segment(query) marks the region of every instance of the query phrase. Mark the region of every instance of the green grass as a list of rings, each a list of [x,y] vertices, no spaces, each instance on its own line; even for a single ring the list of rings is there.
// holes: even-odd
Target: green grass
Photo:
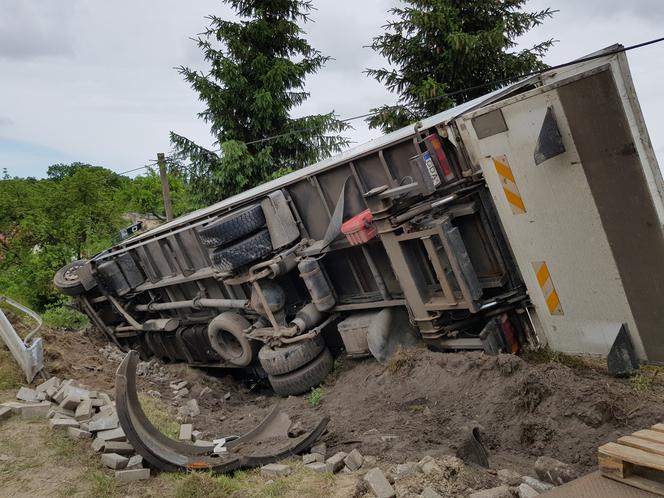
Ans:
[[[544,347],[534,350],[527,350],[522,353],[522,358],[531,363],[558,363],[574,369],[592,369],[603,373],[607,373],[606,360],[599,358],[583,355],[572,355],[552,350],[548,347]]]
[[[180,425],[176,420],[173,408],[168,405],[159,399],[140,394],[139,399],[142,407],[147,417],[159,431],[173,439],[177,439],[179,433]]]
[[[75,310],[65,306],[58,305],[53,307],[49,307],[42,315],[42,317],[44,324],[50,327],[71,330],[78,330],[88,325],[89,321],[87,317],[81,313]]]
[[[11,390],[18,389],[27,382],[22,371],[9,351],[2,346],[0,346],[0,391],[5,390]]]
[[[323,387],[318,387],[316,388],[312,388],[310,394],[307,395],[306,398],[307,403],[312,407],[316,407],[320,405],[323,397]]]
[[[245,472],[236,472],[233,476],[223,475],[215,476],[207,472],[196,472],[187,474],[173,474],[168,476],[175,481],[175,498],[224,498],[232,496],[245,496],[241,493],[247,484]]]

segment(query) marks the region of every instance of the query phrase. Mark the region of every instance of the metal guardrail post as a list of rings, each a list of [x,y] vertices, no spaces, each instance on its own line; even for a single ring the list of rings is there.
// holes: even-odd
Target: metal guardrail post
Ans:
[[[33,338],[42,326],[42,319],[38,314],[26,307],[5,296],[0,296],[0,303],[4,302],[17,309],[25,313],[37,321],[37,326],[23,340],[19,335],[7,318],[1,308],[0,311],[0,338],[7,346],[24,373],[28,382],[31,382],[34,378],[43,368],[43,342],[41,338]]]

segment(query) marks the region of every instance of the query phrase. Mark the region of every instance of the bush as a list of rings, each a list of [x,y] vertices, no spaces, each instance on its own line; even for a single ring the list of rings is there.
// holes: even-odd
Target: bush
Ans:
[[[42,318],[45,325],[56,328],[60,328],[70,330],[77,330],[82,328],[89,324],[88,318],[80,312],[58,303],[52,306],[47,307],[46,311],[42,314]]]

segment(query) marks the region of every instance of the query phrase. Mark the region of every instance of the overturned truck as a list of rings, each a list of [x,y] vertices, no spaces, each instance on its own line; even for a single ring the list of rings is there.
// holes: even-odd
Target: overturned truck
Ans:
[[[624,54],[617,45],[565,67],[537,75],[170,222],[118,244],[86,261],[77,261],[61,269],[55,277],[56,287],[74,298],[95,325],[120,347],[168,361],[181,361],[198,366],[242,369],[249,375],[267,376],[275,392],[285,395],[302,393],[321,382],[333,367],[333,354],[344,348],[349,355],[386,358],[397,345],[418,340],[440,350],[483,349],[488,352],[517,352],[526,342],[567,352],[606,355],[618,338],[639,360],[664,361],[664,257],[662,179],[645,127]]]

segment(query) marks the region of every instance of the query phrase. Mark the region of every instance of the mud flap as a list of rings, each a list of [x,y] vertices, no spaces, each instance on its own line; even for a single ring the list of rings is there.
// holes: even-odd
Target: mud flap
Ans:
[[[141,407],[136,389],[136,367],[138,360],[138,353],[132,350],[125,356],[116,373],[116,409],[120,424],[130,444],[150,465],[158,470],[172,472],[202,469],[217,473],[227,473],[243,468],[251,468],[267,464],[308,450],[321,436],[329,422],[329,418],[323,418],[311,432],[295,438],[290,438],[287,433],[291,423],[290,417],[275,406],[268,416],[255,428],[246,434],[226,444],[226,452],[218,454],[214,452],[214,446],[202,447],[170,439],[155,428],[146,416]]]
[[[623,323],[616,337],[607,357],[607,367],[610,375],[618,377],[626,377],[637,371],[640,367],[638,359],[635,352],[629,335]]]
[[[367,336],[368,347],[371,353],[379,362],[383,362],[387,360],[395,353],[399,346],[404,347],[411,347],[416,345],[420,342],[412,332],[408,322],[407,315],[391,308],[385,308],[378,313],[369,325]]]

